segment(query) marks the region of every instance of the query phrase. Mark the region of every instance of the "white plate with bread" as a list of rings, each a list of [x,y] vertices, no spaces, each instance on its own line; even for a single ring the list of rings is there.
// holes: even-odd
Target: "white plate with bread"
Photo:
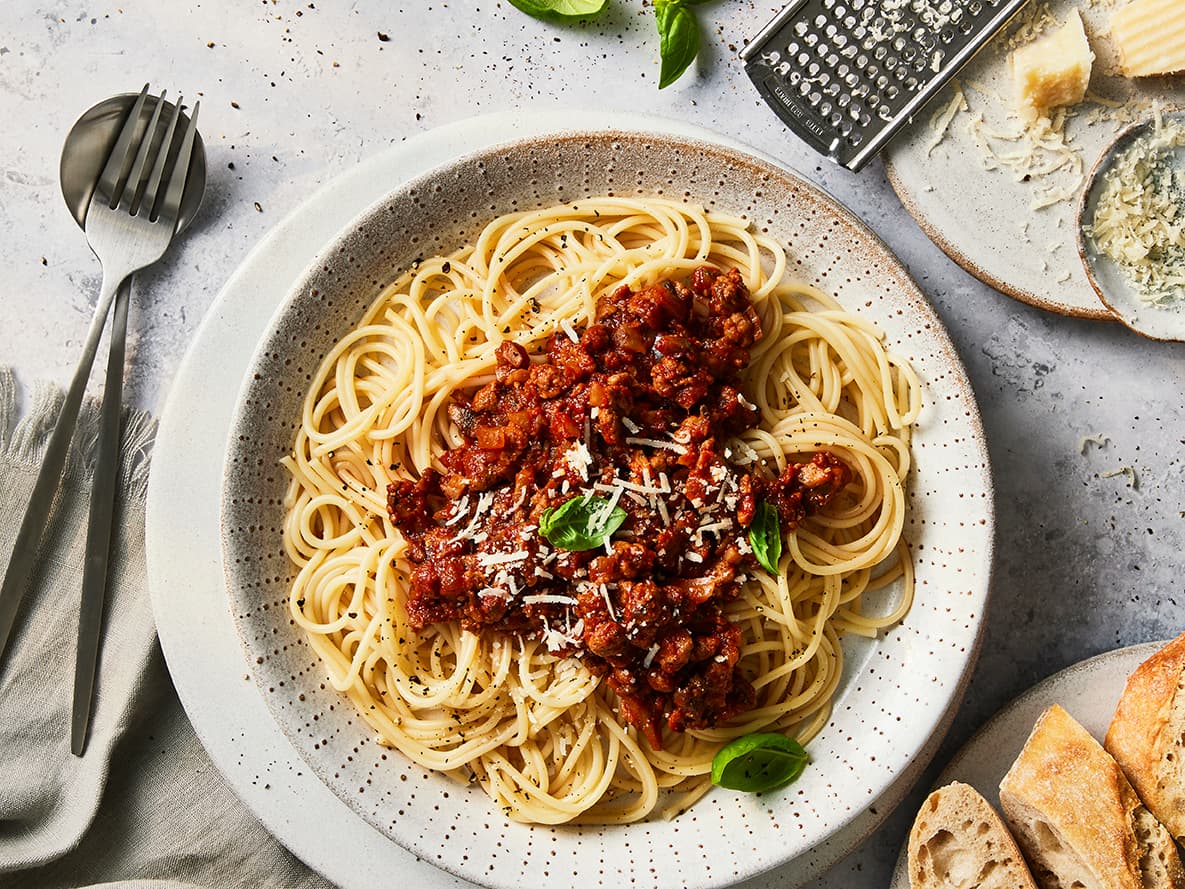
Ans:
[[[1002,710],[963,747],[936,781],[937,790],[922,804],[909,839],[898,860],[891,889],[1018,889],[1064,887],[1094,889],[1180,889],[1185,886],[1185,870],[1176,844],[1185,839],[1185,636],[1167,643],[1155,642],[1120,649],[1083,661],[1043,681]]]

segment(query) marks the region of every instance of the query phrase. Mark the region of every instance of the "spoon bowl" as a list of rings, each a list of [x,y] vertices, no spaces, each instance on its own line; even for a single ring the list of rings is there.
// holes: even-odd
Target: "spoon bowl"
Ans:
[[[1185,341],[1185,297],[1159,305],[1151,304],[1128,277],[1121,266],[1100,249],[1088,232],[1105,185],[1106,175],[1137,142],[1153,133],[1155,121],[1150,119],[1136,124],[1121,132],[1103,152],[1091,170],[1079,205],[1076,230],[1079,255],[1090,283],[1100,299],[1123,324],[1141,335],[1154,340]],[[1185,170],[1185,146],[1166,152],[1166,161],[1179,170]],[[1162,120],[1185,122],[1185,110],[1179,109],[1161,113]]]
[[[67,135],[60,158],[59,179],[65,202],[80,228],[85,228],[85,221],[91,198],[106,161],[115,145],[124,121],[138,97],[134,92],[108,98],[96,104],[79,117]],[[197,213],[205,190],[206,178],[206,157],[200,133],[196,133],[185,188],[181,202],[177,233],[184,231]],[[138,120],[135,139],[141,141],[159,97],[147,94],[143,113]],[[189,116],[182,110],[178,126],[181,131],[189,125]],[[175,107],[166,100],[161,115],[166,119]],[[151,149],[158,150],[162,133],[156,132]]]

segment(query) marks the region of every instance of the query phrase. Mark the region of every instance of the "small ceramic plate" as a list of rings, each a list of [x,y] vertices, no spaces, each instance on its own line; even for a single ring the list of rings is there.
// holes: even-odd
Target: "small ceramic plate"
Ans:
[[[1059,704],[1098,740],[1104,737],[1128,677],[1137,666],[1167,643],[1151,642],[1110,651],[1078,663],[1044,680],[1001,710],[958,752],[936,781],[935,788],[957,780],[974,787],[999,811],[998,786],[1024,745],[1038,717],[1052,704]],[[890,889],[910,889],[906,847],[902,846]]]
[[[871,232],[829,196],[782,168],[718,144],[649,132],[569,132],[502,145],[454,161],[383,196],[312,259],[265,333],[246,375],[229,441],[222,521],[227,588],[250,670],[276,721],[313,772],[367,822],[419,856],[461,877],[491,886],[516,887],[544,875],[563,884],[720,886],[736,882],[816,850],[866,814],[931,745],[957,703],[976,651],[987,597],[992,547],[992,496],[983,433],[969,383],[941,323],[901,265]],[[608,192],[667,194],[749,217],[788,244],[795,274],[833,293],[842,303],[881,325],[893,350],[908,358],[923,380],[925,410],[912,439],[917,472],[911,479],[907,537],[915,552],[918,595],[904,623],[875,640],[845,639],[846,667],[832,721],[811,745],[812,767],[791,790],[762,798],[716,790],[678,819],[615,827],[534,827],[506,822],[480,791],[431,774],[380,747],[346,702],[326,686],[320,661],[292,626],[286,609],[290,567],[279,544],[286,476],[277,463],[291,446],[307,379],[333,344],[351,327],[379,289],[422,252],[452,250],[498,213]]]
[[[1085,232],[1085,228],[1094,217],[1097,204],[1104,186],[1104,176],[1126,149],[1151,131],[1154,122],[1148,119],[1125,130],[1099,158],[1090,174],[1089,186],[1085,191],[1080,205],[1077,229],[1077,246],[1088,280],[1102,302],[1129,328],[1151,339],[1180,341],[1185,340],[1185,298],[1159,305],[1152,305],[1142,298],[1118,264],[1097,249],[1093,241]],[[1173,164],[1185,172],[1185,147],[1173,150]],[[1165,119],[1185,120],[1185,110],[1163,115]]]
[[[1116,316],[1100,302],[1077,256],[1076,226],[1079,198],[1092,165],[1122,129],[1149,116],[1153,100],[1168,104],[1185,104],[1185,76],[1131,79],[1119,75],[1116,55],[1108,37],[1110,5],[1087,0],[1052,0],[1028,4],[1005,30],[978,53],[956,80],[968,106],[954,115],[943,131],[940,117],[955,98],[955,86],[949,86],[887,147],[884,156],[888,179],[904,205],[932,241],[972,275],[1015,299],[1056,313],[1112,321]],[[1080,11],[1095,59],[1087,100],[1074,108],[1064,127],[1076,168],[1025,182],[991,158],[982,146],[986,142],[1002,154],[1021,150],[1021,145],[992,137],[1014,128],[1009,52],[1020,39],[1017,31],[1044,14],[1062,24],[1075,7]],[[1065,188],[1068,197],[1042,209],[1031,208],[1044,184]]]

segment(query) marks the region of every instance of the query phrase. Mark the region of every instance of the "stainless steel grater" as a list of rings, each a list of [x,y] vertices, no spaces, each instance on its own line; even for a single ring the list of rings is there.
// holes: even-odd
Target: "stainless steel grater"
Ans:
[[[765,100],[795,134],[821,153],[854,172],[862,168],[904,124],[1025,4],[1026,0],[796,0],[783,8],[740,54],[748,74]]]

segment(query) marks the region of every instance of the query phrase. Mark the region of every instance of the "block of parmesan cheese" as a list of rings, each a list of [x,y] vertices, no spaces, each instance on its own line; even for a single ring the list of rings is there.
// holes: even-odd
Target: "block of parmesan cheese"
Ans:
[[[1123,73],[1132,78],[1185,71],[1185,4],[1180,0],[1133,0],[1114,13],[1111,22],[1111,36],[1119,54]]]
[[[1078,9],[1072,9],[1067,22],[1057,30],[1015,50],[1011,59],[1018,109],[1022,117],[1029,120],[1048,115],[1050,110],[1059,106],[1076,104],[1083,99],[1090,77],[1093,56]]]

